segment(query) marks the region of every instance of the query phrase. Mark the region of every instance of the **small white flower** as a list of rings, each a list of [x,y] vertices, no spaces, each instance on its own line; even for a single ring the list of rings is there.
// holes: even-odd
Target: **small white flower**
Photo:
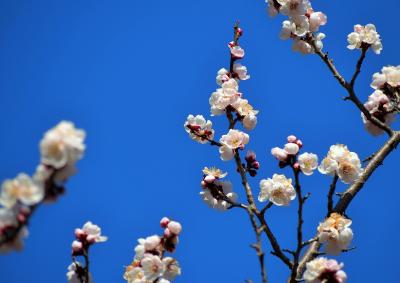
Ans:
[[[247,99],[238,98],[232,106],[237,112],[240,116],[254,115],[254,116],[258,114],[259,111],[254,109],[252,105],[249,103]]]
[[[330,149],[326,157],[322,161],[318,168],[321,174],[333,175],[337,174],[342,181],[347,184],[354,183],[352,182],[356,181],[362,172],[361,162],[358,156],[355,152],[350,152],[346,146],[341,144],[337,144],[330,147]]]
[[[300,39],[295,38],[293,41],[292,50],[296,52],[296,51],[301,53],[302,54],[310,54],[314,52],[314,51],[312,46],[306,42]]]
[[[209,103],[211,107],[211,111],[212,115],[219,115],[223,114],[225,110],[228,106],[233,104],[240,98],[240,94],[238,92],[238,85],[235,79],[229,79],[229,80],[225,82],[222,84],[222,88],[217,89],[211,96],[209,100]]]
[[[53,167],[59,169],[69,164],[75,164],[77,160],[82,158],[85,148],[84,142],[85,136],[85,131],[78,129],[77,130],[72,122],[62,121],[55,127],[46,132],[43,139],[40,143],[40,147],[42,163]]]
[[[243,49],[239,46],[232,46],[234,47],[230,47],[231,55],[235,58],[240,59],[244,57],[245,53],[244,49]]]
[[[299,146],[295,143],[287,143],[286,145],[285,143],[284,150],[288,153],[286,154],[295,155],[297,154],[299,150]]]
[[[233,151],[230,147],[226,146],[222,145],[224,146],[219,147],[219,151],[221,160],[226,161],[227,161],[231,160],[234,156],[234,149]]]
[[[280,12],[285,15],[290,17],[294,17],[306,14],[307,10],[310,6],[309,1],[307,0],[278,0],[278,3],[282,5],[280,9]]]
[[[144,258],[140,262],[146,279],[152,282],[163,274],[165,269],[164,265],[159,256],[152,255],[150,254],[146,254]]]
[[[318,165],[318,158],[316,154],[306,152],[298,156],[298,162],[300,166],[301,171],[306,175],[312,175],[314,170],[317,169]]]
[[[251,130],[255,128],[257,124],[257,116],[250,114],[251,115],[247,115],[244,117],[242,122],[244,127],[248,130]]]
[[[295,30],[294,28],[293,34],[300,37],[305,35],[309,30],[310,29],[309,25],[309,21],[307,17],[303,15],[298,15],[300,16],[293,17],[292,20],[295,25]]]
[[[209,120],[206,121],[202,115],[192,116],[194,115],[189,115],[184,125],[184,127],[186,131],[192,139],[200,143],[204,144],[208,142],[208,140],[206,139],[212,140],[214,136],[214,131],[212,128],[212,122]]]
[[[278,147],[276,147],[271,149],[271,153],[274,157],[280,161],[286,161],[288,157],[288,153],[285,150]]]
[[[124,279],[130,283],[151,283],[154,281],[150,281],[146,279],[143,269],[137,266],[132,266],[132,265],[127,267],[125,272],[124,275]]]
[[[379,89],[384,87],[385,83],[386,83],[393,87],[399,87],[400,85],[400,65],[398,66],[386,66],[382,68],[381,73],[374,73],[373,76],[373,80],[371,84],[371,87],[375,89]]]
[[[18,201],[28,206],[33,205],[38,203],[43,200],[44,194],[44,188],[32,180],[27,174],[21,173],[15,179],[9,180],[5,180],[2,185],[2,189],[0,195],[0,203],[7,208],[10,208],[15,205]]]
[[[149,251],[153,251],[157,249],[161,242],[161,238],[157,235],[153,235],[146,238],[143,244],[146,252]]]
[[[296,198],[296,193],[292,184],[292,180],[285,177],[284,175],[274,174],[272,178],[266,179],[261,180],[260,185],[260,192],[258,198],[259,202],[265,202],[267,199],[276,205],[281,206],[285,206],[289,205],[290,201]]]
[[[222,86],[222,84],[230,79],[229,75],[229,71],[227,69],[223,68],[221,68],[217,73],[216,79],[216,83],[221,86]]]
[[[281,40],[286,40],[292,37],[292,34],[294,34],[296,27],[295,23],[292,22],[288,20],[286,20],[282,22],[282,28],[279,36]]]
[[[324,222],[320,223],[317,229],[319,234],[318,238],[320,243],[325,243],[325,248],[326,252],[330,254],[337,255],[344,250],[346,250],[350,244],[353,237],[353,233],[350,227],[352,221],[348,219],[337,213],[332,213]]]
[[[102,236],[101,233],[101,228],[98,226],[89,221],[85,223],[82,229],[87,235],[87,240],[92,243],[94,242],[98,243],[107,241],[108,238],[106,236]]]
[[[170,221],[167,226],[168,229],[175,235],[179,235],[181,233],[182,227],[180,223],[175,221]]]
[[[322,25],[325,25],[327,22],[327,17],[324,13],[320,12],[312,12],[310,15],[309,21],[310,23],[310,31],[312,32],[316,32],[320,29],[318,28]]]
[[[306,283],[323,283],[327,282],[338,283],[345,283],[347,279],[347,275],[341,269],[345,266],[341,263],[340,265],[335,259],[328,259],[323,257],[319,257],[311,261],[306,264],[306,270],[303,277]]]
[[[233,72],[237,75],[240,80],[247,80],[251,77],[247,74],[247,67],[242,65],[239,63],[235,63],[233,66]]]
[[[353,49],[358,49],[362,48],[362,43],[369,45],[376,54],[380,54],[381,51],[383,47],[380,39],[380,35],[378,34],[374,25],[372,24],[367,24],[366,26],[356,25],[354,27],[354,32],[353,32],[349,34],[347,39],[349,44],[347,47],[352,50]]]
[[[221,143],[225,146],[233,150],[237,149],[238,148],[243,149],[245,145],[249,142],[249,135],[245,133],[238,130],[232,129],[230,129],[228,133],[228,134],[222,136],[220,140],[220,144]]]
[[[205,167],[202,171],[205,176],[212,176],[216,179],[221,179],[225,177],[226,177],[227,173],[225,172],[221,172],[223,171],[215,167],[210,167],[212,168]]]
[[[164,278],[170,281],[174,280],[177,276],[181,275],[181,269],[178,262],[174,258],[170,257],[166,257],[162,260],[165,267],[165,271],[163,275]]]
[[[223,211],[229,208],[232,205],[224,199],[226,198],[230,199],[231,202],[235,202],[237,198],[236,193],[232,192],[232,183],[227,181],[221,181],[217,180],[213,183],[216,185],[212,188],[218,188],[218,191],[212,191],[208,188],[203,189],[200,193],[200,195],[204,202],[210,207],[219,210]]]

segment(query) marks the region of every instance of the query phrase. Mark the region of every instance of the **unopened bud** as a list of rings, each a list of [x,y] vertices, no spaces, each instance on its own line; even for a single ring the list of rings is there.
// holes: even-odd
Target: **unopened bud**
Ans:
[[[254,169],[258,170],[260,167],[260,165],[258,161],[254,161],[251,165]]]
[[[303,145],[303,144],[301,140],[297,140],[296,143],[299,147],[300,149]]]
[[[170,219],[166,217],[163,217],[160,222],[160,226],[163,228],[166,228],[168,224],[169,222],[170,224]]]
[[[207,175],[204,179],[205,182],[209,184],[213,183],[215,181],[215,177],[212,175]]]
[[[83,246],[82,242],[74,240],[72,243],[72,249],[74,253],[78,253],[82,251]]]
[[[290,143],[295,143],[297,139],[297,137],[293,135],[289,135],[287,138],[287,141]]]
[[[253,169],[252,169],[248,170],[248,171],[251,177],[255,177],[257,175],[257,171]]]
[[[238,36],[242,36],[243,34],[243,30],[241,28],[237,28],[237,32]]]
[[[299,170],[300,166],[298,162],[296,162],[293,166],[294,169]]]

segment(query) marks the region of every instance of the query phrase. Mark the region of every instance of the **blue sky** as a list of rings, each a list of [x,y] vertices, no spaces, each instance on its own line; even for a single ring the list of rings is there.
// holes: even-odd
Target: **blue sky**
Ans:
[[[33,217],[24,252],[0,257],[0,281],[5,283],[34,282],[47,283],[64,282],[66,269],[70,262],[70,248],[74,229],[89,219],[100,225],[110,240],[93,248],[91,252],[91,269],[97,283],[122,282],[123,265],[130,263],[137,238],[161,232],[158,223],[161,216],[169,216],[181,222],[184,228],[176,256],[181,263],[183,274],[176,282],[242,282],[246,279],[259,280],[258,263],[253,250],[248,247],[255,240],[246,215],[241,211],[217,212],[206,207],[199,198],[201,170],[204,166],[215,165],[229,171],[228,178],[234,182],[234,188],[243,200],[244,195],[232,163],[221,162],[215,148],[194,143],[187,137],[182,124],[189,113],[209,115],[208,97],[215,89],[215,74],[220,67],[228,67],[229,54],[226,45],[231,39],[233,22],[239,19],[244,30],[242,45],[246,51],[245,63],[251,75],[251,80],[241,83],[241,91],[259,111],[259,126],[251,134],[249,148],[255,150],[261,163],[259,175],[251,180],[254,192],[258,194],[258,180],[280,173],[290,174],[289,170],[281,170],[269,152],[271,147],[283,145],[288,134],[295,134],[304,141],[304,151],[315,152],[322,158],[331,144],[345,143],[362,157],[368,156],[384,142],[384,137],[372,138],[363,129],[359,114],[353,105],[340,99],[346,95],[316,56],[302,56],[291,52],[289,42],[280,41],[278,35],[283,18],[268,19],[265,2],[244,0],[218,1],[101,1],[49,1],[4,1],[0,2],[0,127],[2,134],[0,141],[0,179],[10,178],[22,171],[32,174],[39,160],[38,143],[46,130],[64,119],[73,121],[88,134],[86,155],[79,165],[79,173],[69,181],[67,194],[55,204],[42,206]],[[399,231],[398,200],[400,193],[393,178],[400,153],[395,151],[371,178],[367,186],[349,208],[348,213],[353,220],[356,250],[338,257],[343,262],[351,282],[396,282],[398,245],[392,243]],[[392,20],[398,17],[399,3],[394,0],[385,1],[384,8],[371,1],[353,0],[345,3],[315,0],[312,6],[328,14],[328,25],[321,29],[327,36],[323,43],[346,78],[352,74],[358,53],[346,49],[346,37],[355,24],[375,23],[383,39],[384,50],[380,56],[369,53],[357,85],[358,93],[363,102],[371,92],[371,76],[385,65],[398,65],[398,29]],[[305,208],[305,236],[311,237],[325,212],[325,198],[331,178],[315,174],[302,179],[303,189],[313,194]],[[296,205],[270,209],[267,219],[284,247],[293,247],[295,240]],[[275,258],[268,256],[266,261],[270,282],[284,282],[288,270]],[[226,133],[226,121],[222,116],[213,119],[218,136]],[[337,189],[345,190],[342,183]]]

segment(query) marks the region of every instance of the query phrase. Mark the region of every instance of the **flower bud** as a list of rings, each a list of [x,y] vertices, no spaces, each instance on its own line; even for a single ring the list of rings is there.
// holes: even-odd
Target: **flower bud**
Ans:
[[[300,149],[303,145],[303,144],[301,140],[297,140],[296,143]]]
[[[175,235],[179,235],[181,233],[182,227],[180,223],[175,221],[171,221],[168,225],[168,229]]]
[[[210,184],[214,182],[215,181],[215,177],[212,175],[207,175],[204,179],[204,181],[208,184]]]
[[[82,242],[75,240],[74,240],[72,244],[72,249],[74,253],[80,253],[82,250],[83,246]]]
[[[166,217],[163,217],[160,222],[160,226],[163,228],[166,228],[168,224],[169,222],[170,224],[170,219]]]
[[[287,138],[287,141],[290,143],[295,143],[297,139],[297,137],[293,135],[289,135]]]
[[[260,168],[260,165],[258,161],[254,161],[251,165],[251,167],[252,167],[257,170]]]
[[[297,154],[299,150],[299,146],[295,143],[287,143],[286,145],[285,143],[284,149],[287,153],[291,155],[295,155]]]

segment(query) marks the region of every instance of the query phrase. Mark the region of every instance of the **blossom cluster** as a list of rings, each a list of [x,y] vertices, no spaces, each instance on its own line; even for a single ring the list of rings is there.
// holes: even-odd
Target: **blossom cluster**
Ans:
[[[66,275],[69,283],[82,283],[80,282],[88,283],[92,283],[92,277],[88,270],[87,261],[85,269],[80,262],[76,261],[75,256],[83,256],[87,258],[88,256],[89,247],[93,245],[94,243],[98,243],[107,241],[107,237],[101,234],[101,228],[89,221],[84,224],[84,227],[75,229],[75,235],[76,239],[72,243],[72,251],[73,261],[68,268],[68,271]],[[88,282],[86,282],[85,275],[86,271],[88,274]]]
[[[200,193],[202,200],[210,207],[222,211],[226,210],[236,201],[237,197],[236,193],[232,192],[232,183],[228,181],[222,181],[221,179],[225,177],[228,174],[223,172],[219,169],[214,167],[210,168],[205,167],[203,170],[203,178],[201,182],[202,191]]]
[[[268,200],[274,204],[278,206],[285,206],[289,205],[290,201],[295,199],[296,195],[295,189],[292,184],[292,180],[290,178],[286,178],[284,175],[274,174],[272,178],[264,179],[260,181],[260,192],[258,198],[259,202],[264,202]]]
[[[287,137],[287,142],[283,148],[275,147],[271,149],[271,153],[279,162],[279,166],[282,168],[291,165],[296,169],[300,169],[303,174],[308,175],[312,175],[314,170],[318,167],[318,156],[315,154],[306,152],[299,155],[298,154],[303,145],[302,141],[292,134]]]
[[[352,183],[357,180],[362,172],[361,162],[356,152],[350,152],[346,145],[341,144],[337,144],[331,146],[329,151],[326,157],[322,161],[318,168],[319,172],[323,174],[332,175],[332,176],[337,175],[344,183],[348,184]]]
[[[325,37],[325,34],[318,32],[320,27],[327,23],[327,16],[323,13],[318,11],[314,11],[309,0],[265,0],[268,4],[268,12],[270,16],[275,16],[280,13],[288,17],[288,20],[283,21],[280,36],[282,40],[292,39],[293,43],[292,47],[293,51],[297,51],[303,54],[307,54],[314,53],[314,48],[306,39],[309,35],[314,34],[315,45],[318,49],[322,49],[323,45],[322,41]]]
[[[319,257],[311,261],[306,264],[306,270],[303,277],[306,283],[345,283],[347,280],[347,275],[342,269],[344,265],[341,263],[339,264],[336,260],[332,259],[328,259],[324,257]]]
[[[389,127],[394,120],[400,108],[400,66],[384,66],[380,72],[373,75],[373,79],[371,86],[375,91],[368,97],[368,101],[364,105],[371,115]],[[366,130],[370,133],[376,136],[382,134],[384,131],[368,120],[363,113],[361,114]]]
[[[352,50],[355,49],[363,49],[363,48],[367,49],[370,47],[376,54],[380,54],[380,53],[383,48],[380,38],[380,35],[377,33],[375,25],[371,24],[368,24],[364,26],[358,24],[354,26],[354,32],[349,34],[347,39],[349,44],[347,47]]]
[[[62,121],[58,125],[46,132],[40,143],[41,162],[37,167],[36,171],[32,177],[24,173],[20,173],[13,179],[6,180],[2,183],[0,195],[0,203],[3,207],[0,210],[0,251],[7,252],[22,247],[22,238],[28,235],[26,226],[30,216],[36,206],[44,201],[49,201],[53,200],[64,191],[63,183],[72,175],[76,172],[75,163],[82,158],[85,148],[84,142],[85,134],[84,130],[76,129],[71,122]]]
[[[324,222],[320,223],[317,229],[319,234],[318,239],[320,243],[325,243],[325,248],[326,252],[330,254],[337,255],[348,248],[353,238],[353,233],[351,227],[352,221],[337,213],[331,213],[329,217],[326,218]]]
[[[181,233],[182,227],[180,223],[164,217],[160,222],[161,227],[164,228],[164,232],[163,236],[154,235],[143,239],[142,238],[138,240],[138,244],[135,248],[135,256],[131,264],[127,266],[124,275],[124,279],[129,283],[151,283],[155,282],[162,283],[169,283],[182,273],[178,261],[171,257],[165,257],[165,252],[174,252],[178,241],[178,237]]]

